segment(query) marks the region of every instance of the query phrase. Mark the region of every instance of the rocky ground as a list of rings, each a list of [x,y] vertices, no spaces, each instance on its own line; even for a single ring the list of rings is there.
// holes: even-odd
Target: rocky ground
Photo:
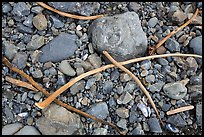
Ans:
[[[79,20],[63,17],[55,13],[45,9],[33,2],[2,2],[2,54],[8,58],[15,66],[31,76],[48,91],[52,93],[73,78],[95,68],[108,64],[108,60],[102,55],[102,50],[107,50],[116,60],[121,61],[147,55],[147,47],[155,45],[172,31],[191,18],[195,11],[192,2],[154,2],[88,2],[84,2],[80,3],[76,2],[67,3],[55,2],[48,2],[49,5],[64,12],[86,16],[102,14],[106,14],[105,17],[95,20]],[[58,99],[74,107],[105,120],[115,124],[130,135],[165,135],[169,134],[184,135],[202,135],[202,62],[200,59],[191,57],[182,58],[176,57],[168,57],[158,59],[141,61],[127,66],[143,83],[149,92],[160,113],[162,120],[168,125],[168,129],[161,127],[155,112],[148,101],[146,97],[132,78],[118,68],[111,68],[81,80],[68,89],[58,97]],[[118,134],[114,129],[106,125],[101,124],[72,112],[54,103],[42,110],[34,105],[35,102],[43,101],[46,97],[40,92],[35,92],[22,87],[18,87],[6,81],[4,76],[9,76],[23,81],[27,81],[21,76],[2,64],[2,134],[16,134],[20,135],[27,134],[40,135],[55,134],[64,134],[113,135]],[[157,50],[157,54],[176,53],[174,52],[187,53],[192,53],[202,55],[202,9],[199,13],[193,22],[171,37],[162,47]],[[193,105],[195,109],[168,116],[166,113],[169,110],[188,105]],[[140,109],[150,110],[145,115]],[[196,4],[202,8],[202,2]]]

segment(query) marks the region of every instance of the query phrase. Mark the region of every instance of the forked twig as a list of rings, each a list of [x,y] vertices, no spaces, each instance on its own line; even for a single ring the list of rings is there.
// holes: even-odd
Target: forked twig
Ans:
[[[190,106],[186,106],[178,108],[173,110],[167,111],[167,113],[165,114],[170,115],[175,114],[181,112],[193,109],[195,107],[192,105],[188,105]]]
[[[74,78],[70,81],[61,87],[52,94],[46,99],[43,102],[35,103],[35,105],[42,109],[49,105],[56,97],[62,93],[67,89],[80,80],[88,76],[102,71],[109,68],[115,67],[115,65],[111,64],[95,69],[92,70],[82,74]],[[122,62],[118,62],[122,65],[124,65],[145,60],[147,59],[151,59],[163,57],[176,56],[186,57],[189,56],[202,58],[202,56],[193,54],[183,54],[177,53],[173,53],[171,54],[155,55],[143,57],[133,59]]]
[[[191,18],[190,20],[189,20],[181,26],[175,30],[174,30],[170,33],[162,40],[156,45],[151,47],[150,45],[149,48],[149,55],[153,55],[155,53],[156,49],[157,49],[169,38],[174,34],[178,32],[178,31],[182,29],[193,21],[193,20],[197,15],[199,11],[199,9],[197,8],[195,13]]]
[[[100,119],[94,116],[77,109],[62,102],[56,99],[54,99],[54,101],[55,103],[64,107],[71,111],[72,111],[81,115],[92,119],[98,122],[102,123],[106,125],[108,125],[115,129],[119,134],[124,135],[125,135],[125,132],[120,131],[120,129],[115,125],[102,119]],[[50,96],[50,93],[45,90],[36,82],[28,75],[22,71],[15,67],[10,63],[6,57],[3,57],[2,60],[3,63],[13,71],[23,76],[24,77],[33,85],[44,94],[47,96]]]
[[[132,77],[142,90],[145,95],[146,95],[150,102],[150,103],[155,111],[157,115],[157,116],[159,119],[162,125],[164,126],[164,124],[161,119],[158,111],[149,93],[138,78],[130,71],[115,60],[109,55],[107,51],[103,51],[103,53],[114,65],[118,67]]]
[[[38,4],[43,7],[56,13],[62,16],[68,17],[76,19],[85,20],[91,20],[99,18],[105,16],[103,15],[89,16],[83,16],[75,15],[68,13],[63,12],[55,9],[42,2],[35,2]]]
[[[30,89],[34,91],[39,91],[37,89],[30,84],[26,82],[25,82],[12,78],[8,76],[7,77],[6,75],[5,80],[17,86],[19,86]]]

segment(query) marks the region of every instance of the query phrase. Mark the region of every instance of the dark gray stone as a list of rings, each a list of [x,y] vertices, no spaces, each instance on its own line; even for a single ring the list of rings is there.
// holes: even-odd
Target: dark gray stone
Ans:
[[[26,67],[27,59],[28,55],[24,52],[20,52],[16,53],[16,54],[13,59],[12,61],[12,65],[13,63],[17,68],[22,70],[23,69]]]
[[[91,106],[86,112],[97,117],[97,118],[104,119],[109,115],[108,107],[106,103],[104,102],[100,102],[98,103],[97,103]]]
[[[56,37],[47,44],[41,48],[41,49],[43,53],[39,58],[39,61],[44,63],[49,61],[54,62],[58,62],[68,58],[73,55],[75,51],[77,48],[77,46],[75,42],[78,36],[69,34],[63,33]]]
[[[96,50],[97,51],[102,54],[102,53],[105,49],[112,57],[118,61],[123,61],[129,59],[130,59],[144,55],[147,49],[147,38],[141,27],[141,23],[138,16],[135,12],[125,12],[127,13],[117,15],[104,17],[94,20],[92,24],[90,26],[88,31],[90,36],[91,37],[93,46]],[[108,62],[110,61],[105,60]]]
[[[113,71],[112,71],[110,76],[112,81],[114,81],[118,79],[120,75],[120,74],[117,69]]]
[[[202,36],[200,36],[193,38],[190,42],[190,46],[193,50],[195,54],[203,55],[202,54]]]
[[[14,134],[15,135],[42,135],[40,133],[35,127],[31,126],[24,126],[21,130]]]
[[[30,14],[30,8],[24,3],[26,2],[19,2],[15,4],[14,3],[12,14],[13,12],[14,16],[22,17]]]
[[[113,88],[113,83],[110,81],[105,81],[103,85],[103,93],[106,94],[111,92]]]
[[[185,127],[187,124],[183,118],[178,114],[170,116],[167,120],[167,122],[173,124],[175,126],[181,127]]]
[[[174,52],[179,52],[181,47],[177,41],[173,39],[169,38],[165,43],[167,44],[165,46],[169,51]]]
[[[7,106],[5,106],[4,112],[8,120],[9,118],[12,122],[14,119],[14,114],[12,112],[11,108]]]
[[[32,20],[33,18],[33,14],[30,14],[25,20],[23,23],[25,26],[32,28],[33,27]]]
[[[29,27],[27,27],[21,23],[18,23],[17,26],[17,30],[22,33],[26,33],[31,34],[33,33],[33,30]]]
[[[100,8],[100,4],[97,2],[48,2],[48,4],[56,9],[60,10],[60,11],[72,13],[77,13],[82,15],[89,16],[92,14],[96,14],[99,8]]]
[[[162,106],[162,110],[166,112],[167,111],[170,109],[171,105],[172,104],[167,104],[165,102]]]
[[[157,61],[160,65],[165,66],[169,64],[169,63],[166,59],[162,58],[159,58],[155,60],[157,60]]]
[[[151,132],[160,133],[162,133],[162,130],[158,119],[156,118],[149,118],[148,123],[149,127]]]
[[[52,21],[55,28],[62,28],[64,25],[64,23],[60,20],[54,16],[50,15],[50,17]]]
[[[140,123],[138,123],[136,127],[136,129],[135,127],[132,131],[132,135],[145,135],[143,129],[142,131],[142,127]]]

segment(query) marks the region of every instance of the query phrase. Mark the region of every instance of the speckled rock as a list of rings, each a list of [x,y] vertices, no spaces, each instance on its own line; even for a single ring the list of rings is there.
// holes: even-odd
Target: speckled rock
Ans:
[[[46,17],[42,14],[39,14],[33,17],[33,25],[39,30],[45,30],[47,27],[47,21]]]

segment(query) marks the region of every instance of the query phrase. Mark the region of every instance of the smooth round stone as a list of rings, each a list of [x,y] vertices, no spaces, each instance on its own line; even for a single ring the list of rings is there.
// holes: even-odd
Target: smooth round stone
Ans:
[[[34,17],[33,18],[33,25],[39,30],[45,30],[47,27],[47,23],[48,25],[46,17],[42,14],[39,14]]]
[[[168,83],[163,86],[163,90],[168,97],[174,99],[178,100],[183,98],[185,97],[187,93],[187,89],[182,83],[178,82],[173,82],[175,83]]]
[[[156,27],[154,26],[158,23],[158,19],[155,17],[151,18],[148,22],[148,25],[151,27]]]

